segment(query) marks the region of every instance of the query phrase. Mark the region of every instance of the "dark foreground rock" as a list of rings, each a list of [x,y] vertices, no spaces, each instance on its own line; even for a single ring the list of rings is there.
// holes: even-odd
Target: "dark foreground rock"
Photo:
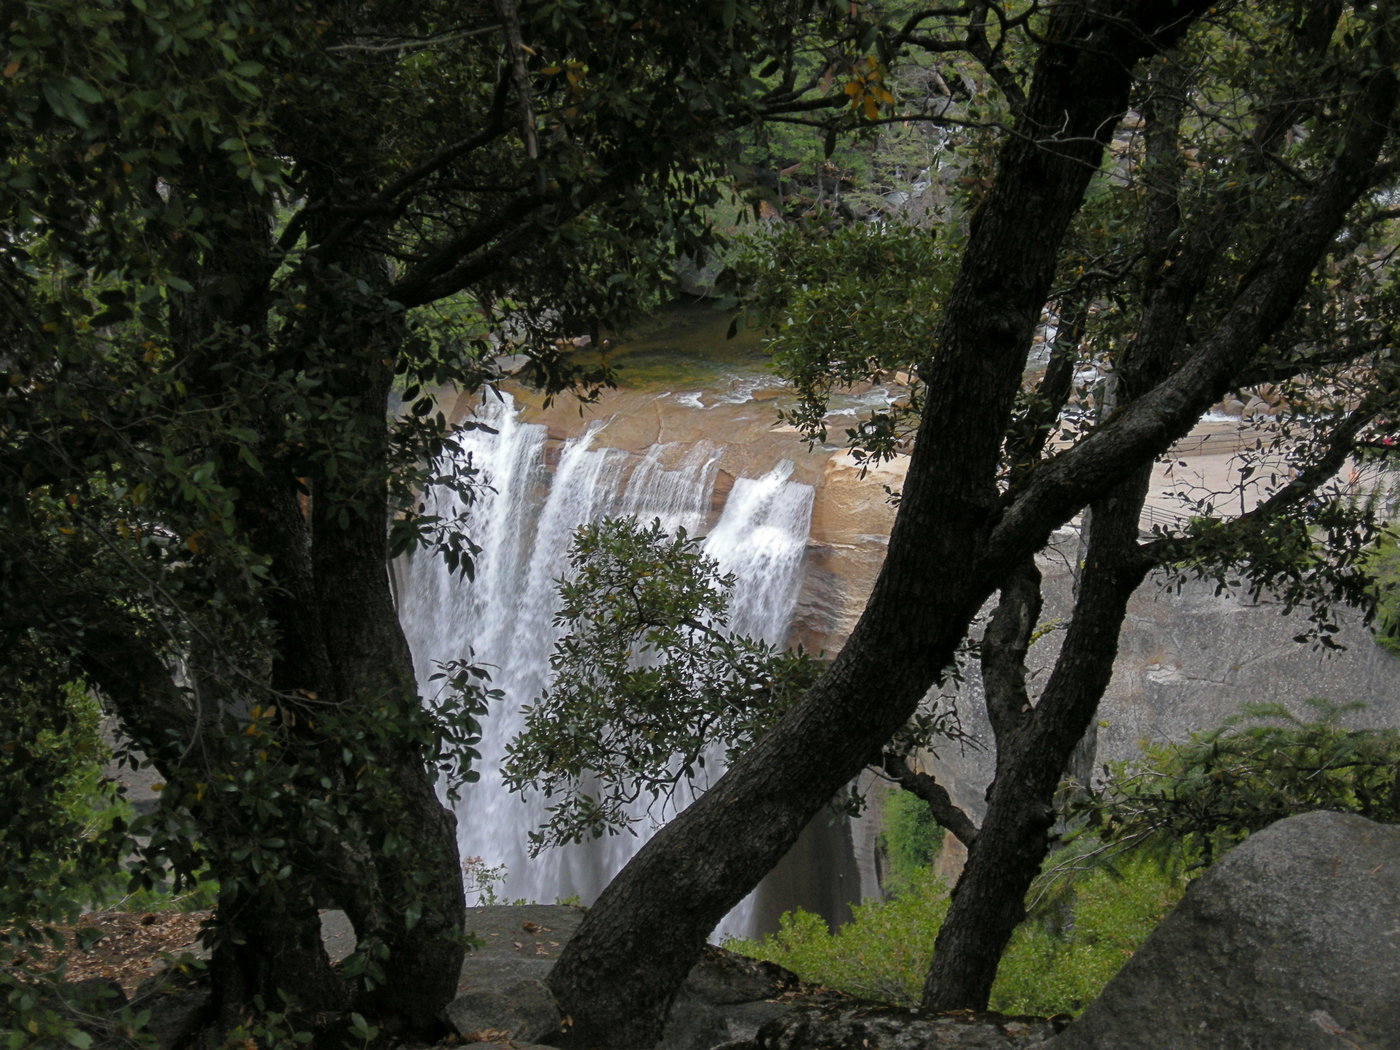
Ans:
[[[559,1031],[564,1020],[544,982],[563,944],[573,935],[583,917],[583,910],[573,906],[499,905],[468,909],[468,928],[478,946],[468,953],[459,979],[457,997],[447,1008],[448,1019],[459,1036],[469,1042],[511,1041],[518,1044],[546,1043]]]
[[[543,981],[560,950],[582,921],[583,909],[564,905],[510,905],[468,909],[468,927],[481,945],[465,959],[456,1000],[448,1007],[448,1018],[462,1039],[483,1043],[544,1044],[567,1042],[567,1021],[561,1015]],[[762,1024],[784,1013],[803,987],[796,977],[784,969],[709,946],[676,997],[661,1045],[668,1050],[703,1050],[752,1037]]]
[[[907,1009],[853,1003],[837,1008],[803,1007],[788,1011],[783,1017],[761,1027],[755,1039],[732,1050],[954,1050],[1028,1050],[1033,1047],[1042,1047],[1058,1028],[1049,1020],[961,1012],[929,1018]]]
[[[803,984],[789,971],[708,947],[677,997],[660,1046],[663,1050],[1307,1050],[1395,1050],[1400,1038],[1400,830],[1347,815],[1315,813],[1287,819],[1253,836],[1206,873],[1081,1018],[1057,1035],[1058,1022],[984,1014],[920,1015],[913,1011],[866,1003]],[[568,1028],[544,981],[560,951],[584,917],[582,908],[529,905],[471,908],[467,921],[481,946],[467,956],[449,1017],[463,1043],[517,1050],[570,1046]],[[141,989],[135,1003],[151,1006],[165,1032],[160,1045],[173,1046],[207,1006],[207,991],[175,982]],[[327,947],[339,958],[354,940],[342,917],[326,916]]]
[[[1095,1002],[1046,1050],[1391,1050],[1400,1045],[1400,828],[1375,824],[1357,816],[1318,812],[1288,818],[1254,835],[1203,875]]]
[[[940,1047],[973,1050],[1022,1050],[1039,1045],[1056,1030],[1050,1022],[970,1014],[924,1019],[908,1010],[863,1003],[804,983],[787,970],[708,946],[676,997],[659,1047],[668,1050],[933,1050]],[[468,925],[482,943],[465,961],[457,999],[447,1012],[460,1037],[486,1048],[568,1045],[567,1019],[562,1019],[543,982],[550,966],[583,917],[582,909],[566,906],[526,905],[469,909]]]

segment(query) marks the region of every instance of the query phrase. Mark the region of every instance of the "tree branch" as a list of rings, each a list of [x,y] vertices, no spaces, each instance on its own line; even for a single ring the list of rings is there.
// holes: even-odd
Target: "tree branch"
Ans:
[[[909,765],[906,756],[885,749],[881,756],[881,771],[905,789],[925,802],[936,822],[955,836],[965,847],[971,847],[978,834],[978,828],[962,809],[954,804],[947,790],[930,775],[916,771]]]
[[[1011,489],[1004,497],[1002,510],[991,530],[985,564],[988,571],[1009,571],[1024,550],[1041,547],[1051,531],[1091,498],[1128,473],[1144,457],[1159,454],[1189,430],[1201,413],[1227,389],[1235,374],[1247,365],[1259,347],[1280,329],[1353,203],[1369,189],[1375,160],[1385,140],[1396,105],[1396,74],[1386,67],[1370,76],[1349,116],[1345,138],[1330,167],[1307,198],[1296,207],[1258,267],[1241,286],[1232,304],[1210,335],[1202,341],[1178,369],[1064,454],[1040,466],[1023,485]]]
[[[1042,605],[1040,573],[1032,555],[1021,562],[1001,589],[998,605],[989,620],[981,645],[981,670],[986,706],[999,753],[1031,709],[1026,683],[1026,656]]]

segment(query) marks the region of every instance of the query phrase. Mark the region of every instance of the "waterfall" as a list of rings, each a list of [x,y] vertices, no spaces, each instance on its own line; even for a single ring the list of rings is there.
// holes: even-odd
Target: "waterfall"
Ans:
[[[781,462],[760,478],[737,478],[716,522],[711,519],[720,449],[704,442],[688,447],[654,446],[643,457],[598,445],[601,422],[563,443],[554,470],[548,470],[546,427],[519,421],[512,400],[483,404],[475,417],[491,429],[462,431],[461,447],[488,484],[466,508],[450,494],[430,494],[438,514],[464,512],[468,534],[481,548],[472,580],[449,576],[440,561],[421,551],[399,564],[400,616],[414,653],[416,670],[426,697],[436,688],[429,679],[440,661],[467,657],[491,669],[492,685],[506,694],[483,721],[479,782],[465,787],[457,808],[460,855],[508,872],[500,897],[548,902],[574,895],[590,903],[654,830],[644,817],[636,832],[550,849],[531,859],[526,834],[544,821],[544,799],[508,794],[498,775],[507,744],[522,727],[520,709],[545,687],[554,641],[555,580],[567,570],[565,552],[577,526],[602,517],[628,515],[706,536],[705,551],[738,580],[731,605],[731,627],[774,643],[783,641],[797,597],[813,499],[812,487],[791,480],[792,464]],[[728,933],[752,933],[748,912],[742,904],[721,927]]]

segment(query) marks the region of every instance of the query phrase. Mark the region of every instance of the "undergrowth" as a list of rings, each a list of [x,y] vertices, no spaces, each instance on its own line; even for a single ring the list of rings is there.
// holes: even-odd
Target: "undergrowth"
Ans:
[[[1046,875],[1032,892],[1031,918],[1018,929],[1002,962],[992,994],[991,1009],[1004,1013],[1044,1015],[1077,1014],[1092,1001],[1182,894],[1185,880],[1150,856],[1128,856],[1111,868],[1096,864],[1081,872],[1074,856],[1059,853],[1046,864]],[[809,981],[872,1000],[911,1006],[918,1004],[936,938],[949,906],[947,886],[927,869],[906,880],[901,890],[889,900],[869,900],[853,908],[853,919],[833,933],[819,916],[800,910],[782,916],[779,932],[759,940],[730,940],[726,948],[783,966]]]

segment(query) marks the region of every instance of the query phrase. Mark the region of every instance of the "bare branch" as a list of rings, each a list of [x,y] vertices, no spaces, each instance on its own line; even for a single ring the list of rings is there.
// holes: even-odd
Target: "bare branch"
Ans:
[[[946,789],[930,775],[916,771],[909,765],[905,756],[891,751],[884,751],[881,756],[881,770],[903,788],[925,802],[937,823],[955,836],[965,847],[971,847],[978,834],[978,828],[962,809],[955,805]]]
[[[538,143],[535,126],[536,120],[533,104],[533,94],[524,59],[526,48],[522,39],[515,0],[494,0],[495,7],[502,20],[506,32],[507,48],[507,60],[516,88],[522,138],[525,144],[527,156],[534,160],[538,157]]]
[[[422,37],[410,37],[394,38],[389,42],[379,44],[361,43],[347,43],[330,46],[325,49],[329,52],[388,53],[408,52],[429,50],[498,31],[503,27],[497,24],[469,29],[459,30]]]

